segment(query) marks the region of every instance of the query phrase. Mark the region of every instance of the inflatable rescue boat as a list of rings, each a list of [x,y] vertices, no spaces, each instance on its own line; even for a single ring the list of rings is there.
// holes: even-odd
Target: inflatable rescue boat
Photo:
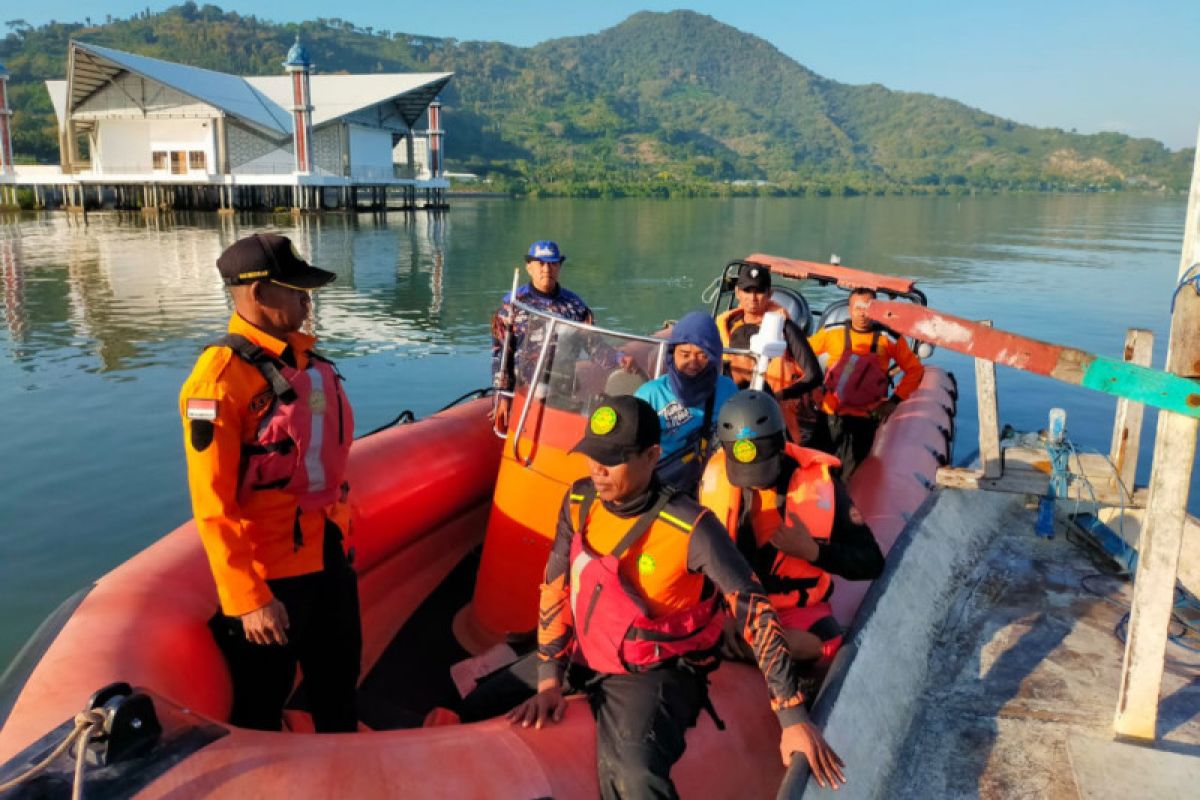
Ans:
[[[614,352],[637,359],[647,377],[659,375],[666,355],[663,338],[623,334],[529,312],[535,316],[519,359],[507,431],[494,431],[488,415],[494,399],[479,396],[421,420],[364,436],[353,444],[349,468],[364,640],[359,733],[313,735],[300,684],[289,705],[284,733],[255,732],[228,725],[231,691],[227,668],[206,624],[218,605],[214,586],[195,526],[186,523],[69,599],[40,628],[0,681],[0,798],[67,797],[78,780],[86,796],[165,798],[203,796],[473,798],[587,798],[597,796],[594,723],[586,702],[571,700],[564,721],[550,730],[521,729],[498,719],[472,724],[426,725],[431,710],[458,702],[449,667],[535,625],[539,583],[563,492],[587,470],[583,458],[566,452],[582,435],[587,416],[600,393],[634,390],[610,369]],[[784,773],[778,751],[779,731],[760,672],[751,665],[726,663],[712,676],[711,699],[726,728],[722,732],[706,714],[687,735],[687,750],[671,774],[683,797],[774,797]],[[870,456],[850,479],[849,488],[885,554],[931,490],[936,470],[949,456],[956,396],[953,376],[928,365],[920,388],[881,428]],[[748,257],[779,277],[848,289],[865,286],[893,298],[925,302],[911,281],[833,266],[765,256]],[[844,317],[845,299],[813,314],[802,292],[777,283],[772,297],[807,327],[836,324]],[[868,585],[837,580],[832,605],[842,625],[850,624]],[[722,270],[713,308],[729,299],[739,261]]]

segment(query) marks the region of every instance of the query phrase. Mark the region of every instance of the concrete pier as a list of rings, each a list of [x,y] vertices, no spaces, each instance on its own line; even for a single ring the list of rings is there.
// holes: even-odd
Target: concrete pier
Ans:
[[[1064,518],[1055,539],[1043,539],[1033,533],[1035,513],[1022,496],[939,488],[891,553],[885,576],[876,582],[813,710],[829,741],[847,762],[849,783],[835,794],[810,783],[780,796],[857,798],[972,797],[1096,798],[1171,797],[1172,787],[1200,785],[1200,685],[1194,680],[1200,656],[1171,643],[1160,706],[1159,740],[1153,748],[1112,742],[1112,702],[1121,681],[1123,644],[1118,634],[1133,595],[1128,580],[1106,574],[1090,552],[1067,538]],[[1124,780],[1106,780],[1096,762],[1120,759]]]

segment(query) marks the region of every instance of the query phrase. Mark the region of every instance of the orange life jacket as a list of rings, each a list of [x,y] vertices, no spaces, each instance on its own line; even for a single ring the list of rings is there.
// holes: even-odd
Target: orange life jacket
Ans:
[[[770,541],[784,523],[784,515],[797,517],[816,541],[828,541],[833,528],[835,509],[835,491],[830,469],[841,465],[836,457],[787,442],[783,452],[798,464],[789,479],[787,494],[782,503],[775,488],[745,490],[730,483],[726,471],[724,449],[718,450],[710,460],[700,486],[700,503],[714,512],[724,524],[762,582],[774,607],[780,610],[823,602],[833,592],[830,574],[802,558],[783,554]],[[738,534],[744,493],[750,496],[754,542],[741,541]]]
[[[268,489],[278,489],[296,495],[299,512],[313,512],[330,505],[345,495],[344,477],[353,435],[353,414],[341,386],[342,379],[332,362],[310,350],[306,369],[297,369],[272,356],[243,336],[229,333],[215,344],[229,347],[234,354],[259,370],[272,394],[271,405],[259,424],[255,440],[242,446],[242,462],[238,493],[239,502],[245,503],[252,492]]]
[[[769,363],[765,378],[773,393],[777,394],[803,377],[803,373],[788,351],[781,356],[773,359]],[[755,357],[740,355],[727,355],[723,358],[729,366],[730,378],[741,387],[748,385],[753,377],[756,361]],[[735,308],[721,314],[715,319],[723,346],[729,348],[732,335],[744,316],[744,309]],[[780,312],[787,319],[786,310],[773,302],[768,304],[767,312]]]
[[[646,670],[674,658],[714,651],[720,642],[724,618],[718,593],[710,588],[705,597],[705,576],[687,571],[689,535],[698,516],[684,520],[670,494],[665,494],[655,506],[632,522],[612,513],[595,501],[594,488],[589,486],[580,494],[570,493],[574,531],[570,551],[570,606],[575,625],[575,659],[601,672],[613,674]]]

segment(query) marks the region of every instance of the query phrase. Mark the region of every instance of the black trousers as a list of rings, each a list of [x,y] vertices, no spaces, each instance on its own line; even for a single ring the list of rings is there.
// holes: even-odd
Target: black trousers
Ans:
[[[840,476],[844,479],[849,478],[871,451],[878,424],[873,418],[848,415],[822,415],[811,446],[837,456],[842,463]]]
[[[289,620],[287,645],[257,645],[246,640],[240,619],[217,613],[209,624],[229,666],[234,691],[230,723],[245,728],[273,731],[281,730],[283,708],[292,692],[297,664],[303,669],[305,689],[315,728],[319,732],[351,732],[357,729],[356,691],[361,665],[362,636],[356,574],[344,556],[341,532],[331,523],[326,523],[323,571],[266,582],[274,595],[286,608]]]
[[[686,746],[685,733],[695,722],[707,696],[706,678],[686,666],[668,666],[642,673],[611,675],[597,673],[575,665],[568,672],[565,690],[586,693],[597,724],[597,765],[601,796],[607,800],[678,797],[670,777],[671,767],[681,758]],[[464,699],[459,715],[466,722],[489,718],[504,713],[536,693],[538,654],[532,653],[512,665],[482,680],[476,689]]]

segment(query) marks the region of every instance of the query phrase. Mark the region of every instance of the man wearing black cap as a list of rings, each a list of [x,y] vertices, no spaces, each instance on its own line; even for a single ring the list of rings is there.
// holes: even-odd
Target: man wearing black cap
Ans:
[[[785,309],[770,299],[772,282],[770,269],[756,263],[744,263],[740,266],[735,287],[736,307],[719,315],[716,321],[725,348],[749,349],[751,337],[759,332],[765,314],[771,311],[785,315],[784,335],[788,348],[784,355],[772,360],[766,375],[766,386],[783,405],[785,416],[793,427],[793,438],[802,444],[811,439],[816,416],[810,396],[811,391],[821,385],[823,376],[818,360],[801,328],[787,316]],[[755,358],[728,354],[725,358],[727,374],[743,389],[749,387],[755,366]]]
[[[334,280],[334,274],[303,262],[286,236],[258,233],[230,245],[216,263],[236,307],[225,336],[203,352],[179,394],[194,518],[214,576],[220,608],[209,624],[229,664],[233,688],[232,725],[266,730],[280,730],[283,706],[291,693],[297,662],[303,670],[314,726],[318,732],[353,731],[357,726],[355,691],[360,668],[361,634],[356,578],[342,543],[350,519],[344,472],[353,432],[353,416],[335,367],[312,349],[316,340],[300,331],[312,305],[309,292]]]
[[[597,760],[602,797],[676,797],[670,768],[684,753],[686,732],[707,704],[706,674],[716,666],[724,619],[721,597],[754,650],[783,729],[780,750],[786,764],[797,751],[804,754],[821,786],[844,782],[840,760],[808,718],[787,646],[763,589],[719,522],[695,501],[660,484],[654,470],[660,454],[658,417],[651,406],[639,397],[603,397],[576,449],[586,455],[590,477],[576,482],[565,496],[541,594],[536,659],[526,658],[467,696],[462,715],[465,721],[500,713],[522,697],[528,698],[507,714],[512,723],[539,728],[562,719],[564,689],[586,692],[597,721]]]

